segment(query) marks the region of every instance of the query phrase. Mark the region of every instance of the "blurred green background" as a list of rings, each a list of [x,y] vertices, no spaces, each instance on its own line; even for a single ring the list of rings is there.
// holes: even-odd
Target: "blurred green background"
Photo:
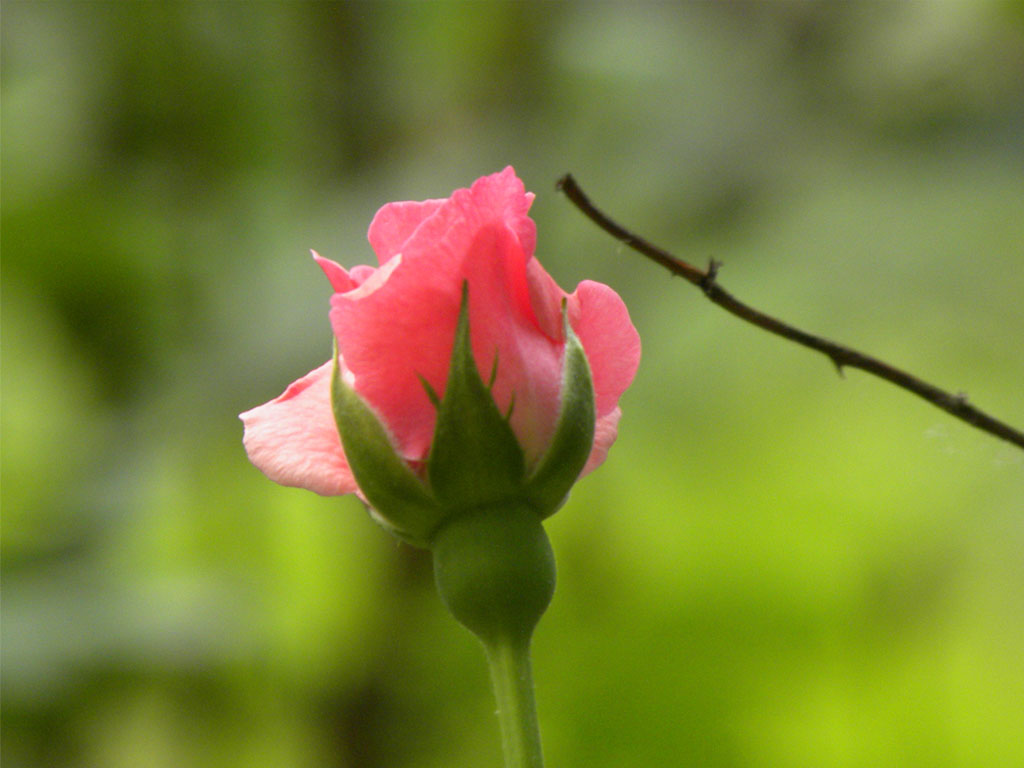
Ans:
[[[826,359],[742,324],[596,230],[553,187],[570,170],[598,204],[630,227],[697,263],[722,260],[721,283],[757,307],[905,367],[1019,426],[1024,424],[1024,10],[1022,2],[829,4],[439,3],[4,3],[2,13],[3,485],[3,761],[8,768],[500,766],[500,744],[485,662],[475,640],[446,615],[433,592],[429,560],[378,530],[357,502],[274,486],[246,461],[237,413],[270,398],[329,356],[328,285],[307,254],[310,247],[349,266],[373,260],[364,231],[383,202],[441,196],[511,162],[534,192],[540,259],[565,288],[587,277],[611,284],[626,299],[644,341],[644,357],[608,464],[582,482],[550,525],[561,583],[534,643],[544,745],[551,768],[645,766],[1024,766],[1024,454],[856,370],[840,380]]]

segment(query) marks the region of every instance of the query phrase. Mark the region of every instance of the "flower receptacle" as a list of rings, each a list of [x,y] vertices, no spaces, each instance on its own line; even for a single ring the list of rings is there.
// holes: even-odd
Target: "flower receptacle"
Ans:
[[[454,617],[488,645],[506,639],[527,640],[550,602],[555,586],[555,562],[550,543],[537,514],[526,506],[514,505],[491,509],[475,510],[448,521],[439,528],[431,541],[435,579],[442,600]]]

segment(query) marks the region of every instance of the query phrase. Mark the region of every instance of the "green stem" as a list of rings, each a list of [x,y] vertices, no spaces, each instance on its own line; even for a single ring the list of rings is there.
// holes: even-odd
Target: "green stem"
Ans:
[[[521,637],[502,637],[484,643],[489,663],[498,709],[506,768],[543,768],[543,760],[535,702],[530,657],[530,636],[526,635]]]
[[[458,621],[477,635],[486,649],[498,706],[506,768],[544,768],[534,698],[530,656],[530,640],[533,630],[551,600],[556,580],[554,555],[538,514],[525,505],[506,505],[498,507],[474,510],[451,518],[434,535],[432,541],[435,577],[441,599]]]

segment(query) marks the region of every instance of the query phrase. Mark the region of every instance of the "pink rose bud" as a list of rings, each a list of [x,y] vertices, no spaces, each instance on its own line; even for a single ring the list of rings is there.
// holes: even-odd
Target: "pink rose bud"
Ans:
[[[487,394],[505,428],[518,449],[524,493],[545,508],[536,510],[542,517],[554,511],[550,496],[563,480],[553,480],[553,453],[570,450],[566,422],[583,412],[576,400],[592,398],[592,427],[579,462],[583,474],[602,464],[617,432],[619,397],[631,382],[639,362],[641,343],[623,302],[610,287],[584,280],[571,295],[562,291],[534,257],[535,226],[527,213],[533,199],[510,167],[440,200],[387,204],[376,214],[368,234],[381,266],[349,269],[313,254],[334,288],[330,317],[337,345],[338,424],[332,411],[331,360],[289,386],[280,397],[242,414],[245,447],[252,462],[274,481],[328,495],[356,493],[373,505],[375,500],[359,482],[342,446],[338,431],[344,410],[364,430],[388,444],[399,463],[379,460],[404,476],[396,480],[412,515],[444,515],[435,508],[464,503],[475,484],[438,465],[462,466],[473,457],[470,450],[459,456],[437,423],[466,423],[443,414],[474,412],[470,399],[448,405],[448,389]],[[421,539],[426,527],[386,512],[385,522],[414,541]],[[465,369],[459,386],[452,373],[459,364]],[[498,452],[508,450],[504,437],[495,437]],[[465,384],[469,370],[481,385]]]

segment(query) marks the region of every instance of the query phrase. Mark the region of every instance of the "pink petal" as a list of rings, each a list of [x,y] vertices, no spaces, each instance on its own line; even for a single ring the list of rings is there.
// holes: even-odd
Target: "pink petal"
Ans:
[[[344,292],[350,290],[355,287],[357,283],[352,280],[348,273],[342,266],[331,260],[321,256],[315,251],[311,251],[313,258],[320,267],[331,284],[335,292]]]
[[[359,286],[377,272],[377,268],[364,265],[358,265],[348,270],[335,262],[321,256],[315,251],[311,251],[313,257],[328,279],[335,292],[342,293],[350,291]]]
[[[620,407],[616,407],[606,415],[597,419],[595,426],[595,437],[593,449],[582,471],[581,476],[587,474],[602,464],[606,458],[609,450],[617,436],[617,428],[621,415]]]
[[[398,252],[407,258],[430,258],[438,244],[445,239],[465,242],[479,227],[498,221],[506,223],[516,235],[525,254],[532,257],[536,242],[535,224],[527,215],[535,195],[526,192],[523,184],[510,165],[501,172],[480,178],[470,188],[456,190],[449,199],[394,203],[385,206],[379,210],[370,226],[368,237],[382,265]]]
[[[593,378],[598,418],[607,415],[615,408],[622,394],[632,381],[639,364],[641,348],[639,336],[630,319],[624,303],[614,290],[603,284],[591,281],[582,281],[569,299],[569,320],[585,350]]]
[[[562,302],[567,296],[543,267],[537,259],[531,259],[527,266],[527,276],[530,302],[540,330],[550,338],[561,341],[563,336],[562,319]]]
[[[569,320],[584,349],[591,369],[595,391],[596,424],[593,448],[582,474],[590,472],[602,463],[616,437],[621,410],[617,405],[619,399],[634,377],[640,359],[640,340],[621,299],[609,286],[585,280],[568,299]],[[528,266],[531,301],[542,329],[556,339],[562,335],[561,302],[566,295],[535,259]]]
[[[371,223],[368,233],[368,239],[378,257],[381,264],[402,251],[402,246],[407,242],[420,224],[436,212],[447,201],[442,199],[433,199],[420,202],[399,202],[387,204],[380,208]]]
[[[356,285],[361,285],[377,272],[377,268],[366,265],[358,265],[349,270],[349,275]]]
[[[245,429],[243,441],[250,459],[268,478],[282,485],[306,488],[322,495],[338,495],[357,492],[357,485],[342,450],[330,402],[330,382],[333,362],[329,361],[293,383],[278,398],[241,414]]]

